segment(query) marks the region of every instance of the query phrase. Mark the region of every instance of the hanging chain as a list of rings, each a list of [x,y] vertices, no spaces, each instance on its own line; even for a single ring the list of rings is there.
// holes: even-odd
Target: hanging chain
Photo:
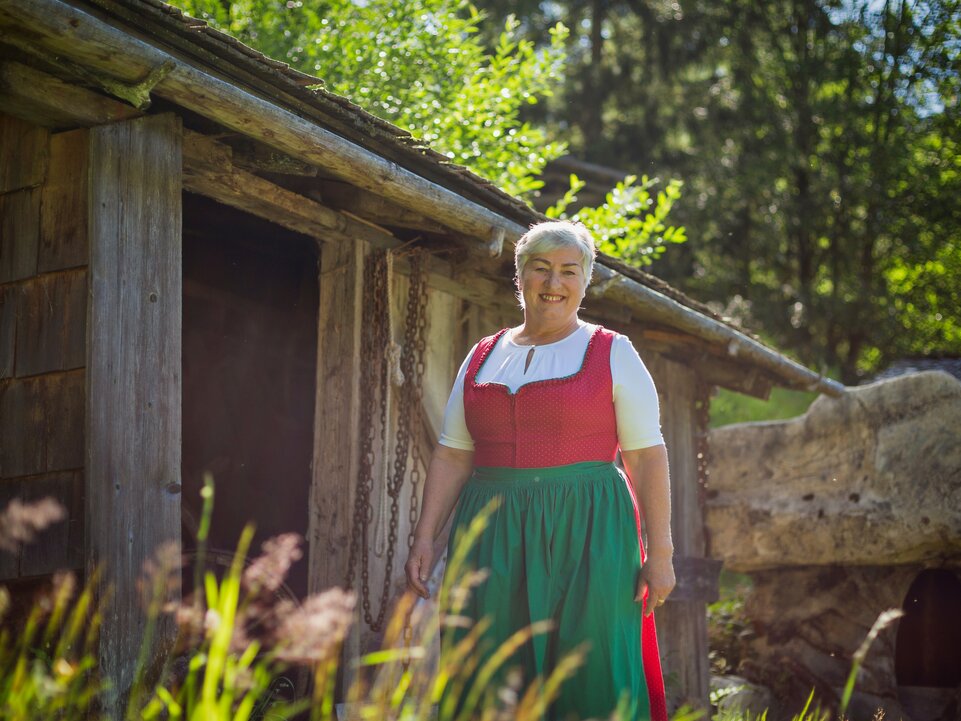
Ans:
[[[408,298],[408,319],[412,318],[412,308],[417,305],[416,324],[412,329],[413,343],[411,350],[413,378],[417,380],[412,385],[413,398],[411,400],[411,422],[419,433],[422,425],[421,413],[423,392],[422,381],[425,370],[427,310],[428,305],[427,288],[427,254],[422,251],[415,254],[411,259],[410,292]],[[426,464],[421,455],[421,444],[415,441],[412,446],[411,488],[409,518],[408,550],[413,546],[414,532],[419,516],[419,500],[422,469],[426,472]]]
[[[412,253],[411,272],[403,346],[401,350],[399,374],[390,359],[392,345],[390,314],[390,264],[386,253],[371,253],[365,266],[363,333],[361,347],[361,440],[359,472],[349,556],[347,586],[351,589],[359,560],[362,580],[361,597],[365,621],[377,633],[384,627],[398,535],[400,497],[407,471],[409,457],[413,461],[412,478],[411,523],[416,523],[417,496],[422,464],[419,443],[412,441],[412,428],[418,433],[426,341],[426,255],[422,250]],[[381,452],[386,458],[389,420],[390,382],[400,378],[397,430],[394,439],[392,473],[379,477],[391,502],[384,577],[379,610],[375,619],[371,606],[369,547],[373,510],[371,497],[375,484],[376,455],[374,440],[379,437]],[[379,429],[374,425],[374,407],[379,409]]]
[[[383,352],[386,341],[387,327],[383,321],[386,317],[386,263],[382,255],[373,253],[365,260],[363,293],[360,380],[360,455],[348,563],[346,586],[348,590],[353,588],[359,561],[362,579],[361,588],[365,618],[370,617],[368,543],[372,513],[371,495],[374,487],[374,471],[376,464],[374,450],[375,426],[373,412],[379,405],[383,415],[383,404],[379,402],[387,372],[386,359]]]

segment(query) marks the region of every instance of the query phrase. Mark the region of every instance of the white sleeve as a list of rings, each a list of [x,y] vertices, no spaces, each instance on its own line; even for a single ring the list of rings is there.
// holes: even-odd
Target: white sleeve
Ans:
[[[445,446],[468,451],[474,451],[474,443],[466,424],[463,397],[464,383],[468,365],[477,347],[476,343],[461,365],[453,385],[446,407],[439,443]]]
[[[663,444],[663,439],[660,428],[658,396],[651,376],[630,340],[625,336],[618,334],[615,338],[611,351],[611,364],[614,392],[614,402],[619,444],[622,450],[635,450]]]

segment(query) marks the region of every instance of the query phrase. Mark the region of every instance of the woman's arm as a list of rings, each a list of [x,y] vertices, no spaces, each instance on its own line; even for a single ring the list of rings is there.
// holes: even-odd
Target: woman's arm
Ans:
[[[646,588],[648,597],[645,615],[649,614],[668,597],[675,585],[675,576],[673,566],[673,543],[671,533],[671,501],[667,451],[663,444],[649,447],[621,452],[622,460],[633,487],[644,517],[647,531],[648,555],[637,590],[636,600],[641,600]]]
[[[472,472],[474,452],[438,445],[433,453],[425,482],[421,508],[421,514],[414,532],[414,539],[405,569],[409,586],[424,598],[429,598],[429,593],[425,584],[433,564],[433,543],[444,527],[465,482]]]

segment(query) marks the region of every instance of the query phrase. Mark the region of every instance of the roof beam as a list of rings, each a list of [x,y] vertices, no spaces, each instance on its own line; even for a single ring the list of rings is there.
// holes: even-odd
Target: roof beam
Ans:
[[[423,213],[461,234],[480,239],[489,255],[499,255],[505,238],[516,239],[526,228],[444,187],[430,181],[350,141],[281,106],[199,68],[189,62],[59,0],[0,0],[0,39],[27,52],[50,52],[103,77],[105,87],[116,87],[119,82],[138,93],[149,92],[201,114],[291,156],[325,169],[363,189]],[[144,88],[145,78],[151,85]]]
[[[348,242],[361,239],[376,247],[387,248],[401,244],[398,239],[386,232],[348,218],[311,200],[234,166],[230,147],[197,133],[185,129],[183,148],[183,180],[185,189],[262,218],[286,228],[324,241],[334,240]]]
[[[818,374],[741,333],[736,329],[696,312],[676,301],[601,264],[596,264],[592,286],[588,290],[589,297],[601,298],[628,306],[635,320],[669,325],[678,330],[723,347],[728,360],[741,360],[752,364],[782,380],[787,387],[816,391],[832,396],[840,396],[844,391],[844,386],[834,380]]]
[[[0,106],[6,112],[47,128],[62,129],[94,126],[139,117],[142,113],[131,106],[95,92],[64,81],[52,75],[14,61],[1,61],[0,66]]]

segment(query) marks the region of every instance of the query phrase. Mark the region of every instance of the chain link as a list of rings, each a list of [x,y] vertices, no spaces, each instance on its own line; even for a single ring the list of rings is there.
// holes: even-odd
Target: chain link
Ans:
[[[347,587],[352,589],[359,563],[361,574],[361,600],[366,623],[375,632],[382,630],[387,610],[394,559],[398,538],[399,504],[410,457],[411,463],[411,530],[416,523],[419,486],[423,464],[419,446],[412,434],[419,433],[423,375],[425,366],[427,290],[426,285],[426,253],[416,249],[411,256],[411,269],[400,370],[405,380],[400,389],[392,469],[383,480],[391,502],[383,587],[376,619],[372,610],[370,582],[370,526],[373,519],[372,493],[376,485],[375,478],[376,460],[374,439],[379,439],[381,452],[387,454],[388,414],[391,369],[386,356],[390,342],[389,267],[387,253],[371,252],[364,265],[363,320],[361,351],[361,377],[360,460],[348,565]],[[378,410],[378,424],[374,422],[374,408]],[[413,539],[412,530],[407,542],[409,548]]]

